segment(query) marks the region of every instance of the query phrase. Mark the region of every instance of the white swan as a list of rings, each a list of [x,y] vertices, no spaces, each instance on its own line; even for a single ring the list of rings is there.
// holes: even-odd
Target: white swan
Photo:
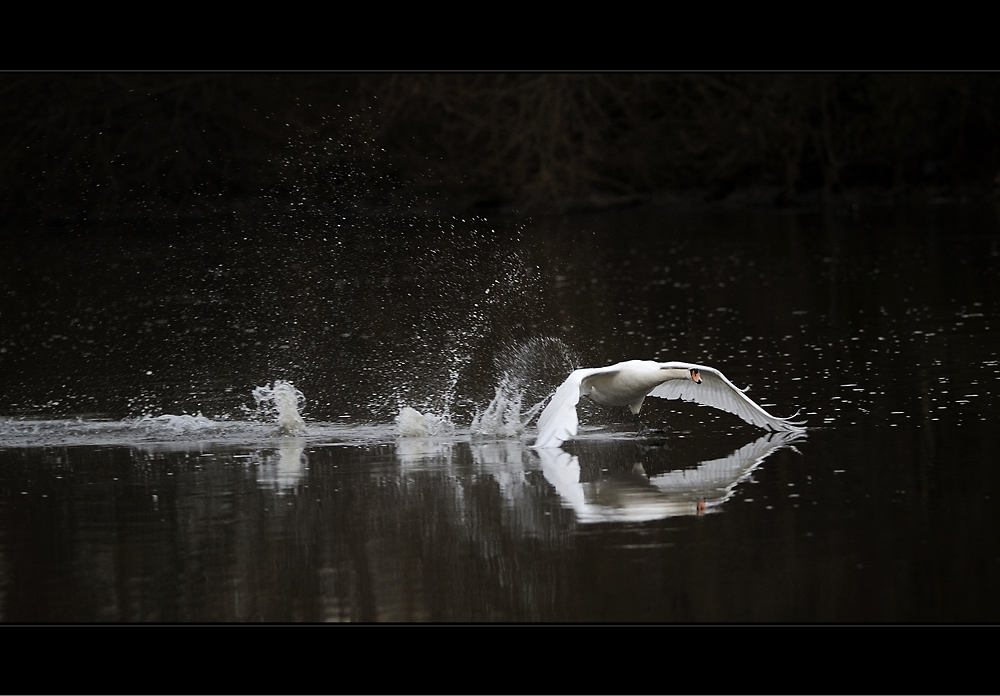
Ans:
[[[692,401],[735,414],[749,423],[774,431],[803,431],[802,422],[771,416],[715,368],[681,362],[660,363],[652,361],[632,360],[601,368],[576,369],[557,390],[539,418],[534,448],[557,447],[577,434],[578,419],[575,406],[583,394],[602,404],[629,407],[640,427],[640,433],[646,430],[639,419],[639,412],[646,396]]]

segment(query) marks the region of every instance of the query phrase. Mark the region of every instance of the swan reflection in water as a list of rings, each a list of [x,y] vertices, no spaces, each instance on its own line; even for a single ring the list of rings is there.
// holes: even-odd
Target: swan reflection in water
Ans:
[[[641,464],[636,464],[631,476],[582,481],[579,457],[558,448],[536,449],[545,479],[554,486],[565,506],[573,509],[581,523],[646,521],[675,516],[702,514],[719,506],[732,496],[736,487],[766,458],[775,452],[805,438],[805,432],[779,432],[768,434],[736,450],[726,457],[702,462],[695,468],[672,471],[650,477],[646,476]]]

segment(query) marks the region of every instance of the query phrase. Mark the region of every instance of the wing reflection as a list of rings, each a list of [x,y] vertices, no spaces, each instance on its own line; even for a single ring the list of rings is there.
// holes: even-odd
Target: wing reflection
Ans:
[[[681,515],[701,514],[721,505],[733,495],[736,486],[742,481],[767,457],[776,451],[805,438],[805,433],[785,432],[768,434],[736,450],[726,457],[702,462],[696,468],[679,470],[647,477],[641,464],[636,464],[630,476],[610,476],[582,482],[579,457],[557,448],[535,450],[540,458],[544,477],[556,490],[563,500],[564,505],[573,509],[581,523],[617,521],[646,521]]]

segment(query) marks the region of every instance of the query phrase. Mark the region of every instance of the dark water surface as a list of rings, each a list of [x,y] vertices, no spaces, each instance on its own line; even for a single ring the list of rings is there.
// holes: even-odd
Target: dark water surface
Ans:
[[[194,223],[174,229],[41,233],[8,230],[0,266],[0,621],[998,621],[1000,613],[1000,477],[997,464],[1000,373],[1000,227],[995,207],[968,205],[811,211],[642,209],[528,222],[482,217],[363,218],[342,210],[258,222]],[[773,414],[807,419],[803,438],[770,436],[730,415],[686,403],[647,399],[642,415],[666,433],[636,440],[628,411],[580,403],[581,437],[556,450],[533,451],[534,421],[522,431],[483,418],[491,398],[524,416],[575,368],[635,359],[685,360],[717,367]],[[252,390],[287,379],[304,394],[305,434],[277,436],[272,413],[254,403]],[[394,420],[405,406],[419,410],[433,434],[422,436]]]

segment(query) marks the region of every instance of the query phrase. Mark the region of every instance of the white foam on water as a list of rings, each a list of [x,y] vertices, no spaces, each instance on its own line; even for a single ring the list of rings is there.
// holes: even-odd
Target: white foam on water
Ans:
[[[399,435],[397,428],[389,425],[363,425],[343,423],[310,423],[308,432],[299,410],[305,396],[290,383],[279,380],[272,385],[254,388],[253,395],[257,403],[256,412],[246,409],[247,420],[231,419],[225,415],[215,419],[201,415],[180,414],[150,415],[117,421],[84,419],[40,420],[0,417],[0,448],[23,447],[124,445],[154,450],[169,449],[183,450],[192,446],[202,446],[205,442],[228,443],[270,443],[276,438],[299,442],[303,436],[310,442],[355,444],[390,443]],[[413,423],[423,422],[423,431],[429,434],[450,434],[455,429],[449,418],[431,414],[425,415],[417,413]],[[284,456],[286,449],[282,443],[282,471],[295,469],[296,456]],[[407,427],[409,431],[421,430],[420,424]]]
[[[440,415],[432,413],[423,413],[411,407],[403,406],[394,420],[398,430],[398,434],[403,437],[427,437],[450,434],[454,431],[454,426],[448,414]]]
[[[199,413],[195,415],[171,415],[167,414],[155,417],[145,416],[130,422],[133,428],[151,430],[157,430],[176,433],[189,433],[203,430],[218,429],[221,424]]]

